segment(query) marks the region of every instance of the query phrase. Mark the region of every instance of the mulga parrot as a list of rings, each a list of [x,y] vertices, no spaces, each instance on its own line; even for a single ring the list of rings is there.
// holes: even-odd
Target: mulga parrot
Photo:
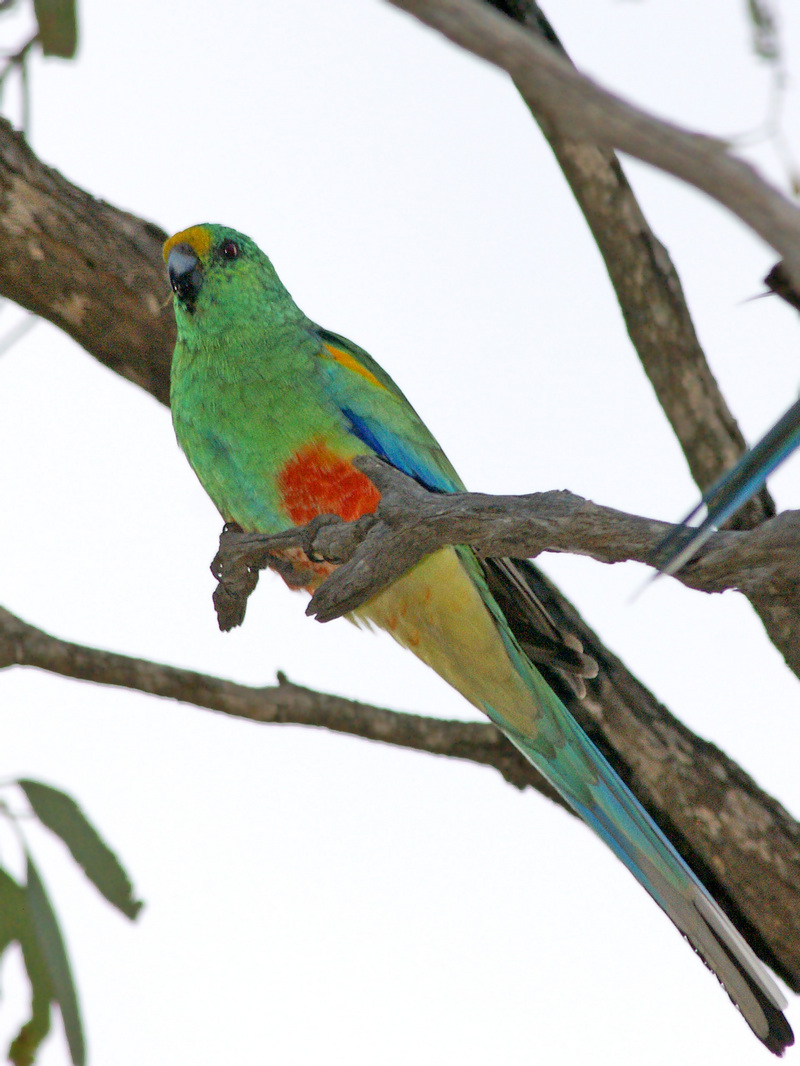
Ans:
[[[374,485],[352,462],[357,455],[376,455],[435,492],[464,492],[463,484],[436,441],[389,375],[361,348],[309,320],[292,300],[267,257],[248,236],[219,225],[201,224],[176,234],[165,243],[164,255],[172,288],[178,335],[172,367],[171,408],[178,443],[224,520],[251,532],[275,533],[328,513],[349,521],[376,509],[380,496]],[[486,714],[606,843],[665,912],[716,976],[759,1039],[777,1055],[794,1041],[783,1012],[787,1002],[744,939],[574,719],[554,690],[563,682],[579,695],[597,667],[574,636],[560,631],[525,582],[525,563],[505,559],[480,561],[468,547],[446,547],[435,552],[356,611],[354,620],[385,629]],[[313,591],[331,569],[293,549],[292,563],[307,573],[307,587]]]

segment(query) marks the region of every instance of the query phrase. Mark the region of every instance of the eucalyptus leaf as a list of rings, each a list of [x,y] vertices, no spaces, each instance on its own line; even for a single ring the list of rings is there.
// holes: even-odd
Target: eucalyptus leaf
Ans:
[[[35,813],[42,823],[61,838],[85,873],[106,899],[132,920],[136,917],[143,904],[134,898],[132,885],[125,870],[88,820],[76,802],[62,791],[36,781],[21,779],[18,783],[25,793]]]
[[[10,1046],[7,1059],[16,1066],[31,1066],[42,1042],[49,1032],[51,1024],[51,1001],[55,998],[53,992],[43,954],[36,943],[31,930],[31,936],[26,938],[22,946],[24,962],[31,986],[31,1017],[22,1027]]]
[[[27,853],[27,876],[26,899],[34,932],[45,962],[55,998],[59,1005],[72,1060],[74,1066],[85,1066],[86,1056],[85,1045],[77,996],[64,943],[55,913],[31,856]]]
[[[11,942],[20,940],[22,931],[28,920],[25,904],[25,895],[24,890],[12,876],[4,869],[0,867],[0,956]]]
[[[72,59],[77,51],[77,23],[76,0],[34,0],[34,9],[39,31],[39,39],[44,55]]]
[[[55,997],[44,956],[38,943],[30,917],[25,890],[4,869],[0,868],[0,955],[12,941],[20,943],[31,989],[31,1017],[24,1024],[10,1046],[7,1059],[15,1066],[31,1066],[41,1043],[50,1030],[50,1002]]]

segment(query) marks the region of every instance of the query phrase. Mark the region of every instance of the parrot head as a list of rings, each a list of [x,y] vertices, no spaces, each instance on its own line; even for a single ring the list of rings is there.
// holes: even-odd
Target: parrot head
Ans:
[[[163,254],[173,292],[176,316],[179,332],[190,329],[201,319],[205,330],[213,329],[213,324],[223,317],[227,308],[239,315],[250,305],[254,309],[262,304],[265,298],[284,300],[289,298],[269,259],[249,237],[233,229],[215,224],[200,224],[177,233],[164,242]]]

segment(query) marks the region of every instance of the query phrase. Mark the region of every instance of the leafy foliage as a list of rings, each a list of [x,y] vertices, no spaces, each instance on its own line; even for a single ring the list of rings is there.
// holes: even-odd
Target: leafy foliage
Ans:
[[[26,858],[26,883],[22,885],[0,866],[0,956],[14,943],[19,943],[31,987],[31,1014],[8,1049],[8,1060],[16,1066],[33,1066],[40,1045],[50,1030],[51,1004],[57,1004],[61,1013],[72,1062],[76,1066],[85,1066],[86,1051],[77,993],[64,941],[54,909],[23,833],[19,815],[13,812],[5,800],[0,800],[0,811],[13,825]],[[127,917],[134,919],[143,905],[133,897],[132,884],[124,869],[73,799],[59,790],[37,781],[22,779],[15,782],[23,791],[40,822],[61,838],[91,881],[105,897]]]
[[[25,793],[35,813],[41,822],[62,839],[87,876],[106,899],[131,919],[135,919],[143,903],[133,898],[131,882],[118,859],[101,838],[75,801],[60,790],[36,781],[21,778],[18,783]]]
[[[85,1066],[85,1045],[77,996],[63,939],[56,916],[33,860],[27,855],[27,868],[26,904],[37,942],[41,950],[52,986],[52,997],[59,1005],[74,1066]]]
[[[0,867],[0,956],[13,942],[18,942],[22,948],[23,960],[31,986],[31,1014],[12,1043],[7,1056],[15,1066],[29,1066],[34,1062],[37,1050],[50,1029],[50,1003],[55,998],[45,959],[33,928],[25,888]]]

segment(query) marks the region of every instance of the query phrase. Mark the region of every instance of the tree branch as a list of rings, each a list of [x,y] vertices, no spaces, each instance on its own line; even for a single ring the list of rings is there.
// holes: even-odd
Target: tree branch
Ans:
[[[606,145],[636,157],[698,188],[730,210],[783,256],[785,270],[795,286],[800,287],[800,210],[779,191],[764,180],[752,166],[730,154],[727,144],[719,139],[688,131],[651,115],[603,89],[579,72],[550,46],[479,0],[388,0],[468,50],[507,71],[524,96],[563,140]]]
[[[532,787],[569,810],[549,783],[520,754],[492,724],[461,722],[401,713],[318,692],[293,684],[280,674],[278,685],[257,688],[194,672],[60,640],[34,627],[0,606],[0,668],[25,665],[79,680],[131,689],[261,723],[310,726],[421,751],[475,762],[496,768],[508,782],[520,789]]]
[[[601,676],[588,682],[589,694],[570,708],[751,942],[761,957],[795,990],[800,990],[800,825],[722,752],[694,735],[671,716],[604,646],[542,576],[535,591],[557,622],[578,635],[586,650],[600,662]],[[262,723],[313,726],[381,742],[491,766],[517,788],[532,787],[561,804],[553,789],[491,724],[450,721],[391,711],[296,686],[279,675],[279,685],[253,688],[214,677],[67,642],[47,634],[0,607],[0,667],[31,666],[71,678],[132,689]]]
[[[677,127],[628,104],[575,70],[540,10],[524,0],[495,0],[503,15],[480,0],[388,0],[463,47],[508,72],[545,133],[586,216],[611,275],[632,340],[685,453],[697,484],[703,491],[741,456],[743,439],[716,386],[689,321],[676,273],[659,242],[647,227],[612,150],[616,148],[690,183],[729,209],[782,255],[781,286],[800,290],[800,210],[758,174],[753,167],[732,155],[723,141]],[[761,595],[752,590],[748,596],[770,639],[796,672],[800,637],[800,607],[773,599],[767,586]],[[747,529],[775,511],[770,498],[764,495],[730,525]],[[530,28],[522,29],[512,17]]]
[[[384,589],[431,552],[450,544],[466,544],[483,557],[534,558],[544,551],[580,554],[605,563],[632,561],[657,566],[657,549],[673,525],[601,506],[564,490],[517,496],[493,496],[478,493],[442,494],[433,492],[377,458],[366,456],[354,460],[379,488],[382,498],[375,513],[346,524],[336,516],[323,516],[306,525],[277,535],[251,534],[226,526],[211,570],[221,583],[214,600],[223,630],[242,623],[246,601],[255,587],[254,570],[276,568],[291,583],[283,562],[271,553],[290,547],[300,547],[312,558],[340,564],[313,595],[307,611],[323,623],[347,614]],[[800,511],[788,511],[750,531],[723,531],[712,535],[693,560],[673,577],[694,590],[713,592],[737,589],[777,622],[796,610],[800,601]],[[800,647],[787,642],[784,652],[788,664],[800,677]]]
[[[516,84],[551,147],[595,239],[615,291],[629,337],[683,451],[693,477],[702,494],[741,458],[748,446],[719,389],[696,334],[677,272],[668,252],[650,228],[613,149],[565,138],[537,97],[525,91],[525,85]],[[490,4],[533,32],[567,63],[572,62],[536,0],[489,0]],[[775,514],[775,506],[765,486],[733,518],[727,528],[749,529]]]
[[[64,179],[57,171],[44,165],[5,119],[0,119],[0,231],[3,253],[0,257],[0,294],[60,327],[103,364],[168,404],[171,355],[176,339],[170,292],[161,257],[161,247],[167,235],[156,226],[101,201]]]

